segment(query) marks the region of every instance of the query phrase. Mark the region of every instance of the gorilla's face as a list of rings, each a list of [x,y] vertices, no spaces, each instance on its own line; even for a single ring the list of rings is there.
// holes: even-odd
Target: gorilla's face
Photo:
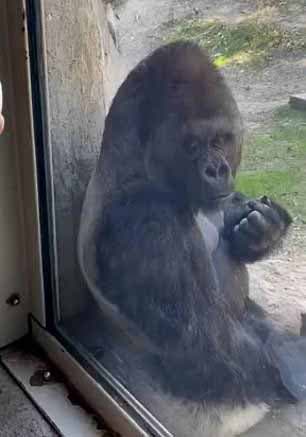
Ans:
[[[233,191],[234,177],[241,158],[241,147],[231,124],[221,117],[209,120],[194,120],[181,125],[174,119],[159,127],[149,142],[147,157],[147,167],[150,176],[164,184],[173,191],[186,202],[196,208],[200,207],[204,209],[215,207]]]

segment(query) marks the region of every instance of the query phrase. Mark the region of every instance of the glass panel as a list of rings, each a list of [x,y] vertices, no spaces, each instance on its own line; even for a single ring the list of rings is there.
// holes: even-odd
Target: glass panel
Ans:
[[[246,436],[298,436],[305,433],[306,361],[305,318],[300,315],[306,312],[305,198],[306,193],[305,54],[306,40],[305,11],[301,2],[229,1],[212,2],[167,0],[102,2],[98,0],[67,2],[48,0],[45,4],[45,15],[51,143],[51,179],[53,186],[54,235],[56,244],[57,328],[67,336],[85,357],[94,360],[100,372],[126,396],[134,396],[134,408],[140,411],[142,403],[162,424],[154,423],[161,435],[169,432],[178,437],[232,436],[247,432]],[[156,49],[143,63],[136,63]],[[142,410],[148,421],[155,421]],[[210,62],[203,49],[211,55]]]

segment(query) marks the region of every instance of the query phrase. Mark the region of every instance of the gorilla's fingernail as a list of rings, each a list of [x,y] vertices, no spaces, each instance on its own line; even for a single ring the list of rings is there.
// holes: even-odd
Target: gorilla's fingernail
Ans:
[[[239,225],[236,225],[234,228],[234,232],[238,232],[239,230]]]

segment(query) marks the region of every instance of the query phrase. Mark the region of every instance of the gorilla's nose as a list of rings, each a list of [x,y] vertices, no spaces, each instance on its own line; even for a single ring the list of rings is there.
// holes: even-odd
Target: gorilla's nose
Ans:
[[[203,176],[205,180],[209,183],[211,183],[216,184],[219,180],[219,183],[227,183],[229,180],[231,173],[230,167],[225,161],[215,164],[210,163],[205,167]]]

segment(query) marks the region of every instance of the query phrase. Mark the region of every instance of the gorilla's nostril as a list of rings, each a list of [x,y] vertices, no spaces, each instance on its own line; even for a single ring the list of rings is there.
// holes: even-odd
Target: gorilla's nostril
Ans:
[[[216,169],[212,166],[210,165],[206,168],[205,173],[206,175],[211,178],[216,178],[217,174]]]
[[[222,164],[219,168],[218,172],[219,176],[224,177],[222,176],[226,176],[229,172],[228,166],[226,164]]]

